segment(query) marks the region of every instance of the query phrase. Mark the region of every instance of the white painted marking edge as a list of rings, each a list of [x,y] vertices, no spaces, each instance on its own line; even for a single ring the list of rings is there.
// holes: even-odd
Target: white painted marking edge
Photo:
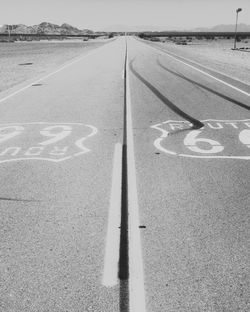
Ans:
[[[22,88],[0,99],[0,103],[1,103],[11,97],[27,89],[33,85],[34,84],[36,84],[53,75],[63,70],[73,64],[78,62],[83,59],[94,54],[100,49],[104,47],[105,47],[105,45],[98,48],[94,49],[94,51],[90,51],[90,52],[85,54],[79,58],[76,59],[68,63],[67,63],[55,71],[48,74],[36,80]]]
[[[98,129],[97,128],[93,126],[80,123],[57,123],[57,125],[60,124],[67,124],[84,125],[90,128],[91,128],[92,132],[85,137],[81,138],[81,139],[76,141],[75,143],[77,147],[78,147],[83,150],[82,151],[74,154],[72,156],[68,156],[60,159],[53,159],[41,157],[36,157],[22,158],[24,157],[19,158],[9,159],[1,161],[0,162],[0,163],[4,163],[16,161],[29,160],[41,160],[53,162],[57,163],[73,158],[91,151],[91,150],[83,146],[83,141],[84,141],[90,137],[91,137],[97,134],[98,133]],[[40,122],[34,123],[36,122],[32,122],[30,123],[16,123],[0,124],[1,125],[6,125],[27,124],[52,124],[48,122]]]
[[[104,263],[104,269],[102,281],[102,285],[108,287],[112,287],[118,284],[118,273],[119,251],[120,231],[121,205],[121,187],[122,165],[122,147],[121,143],[116,143],[115,148],[113,162],[112,184],[111,189],[110,201],[108,223],[107,230],[106,243]]]
[[[245,122],[250,121],[250,119],[233,119],[227,120],[229,119],[224,120],[220,119],[204,119],[206,120],[201,120],[201,122],[211,121],[226,122]],[[166,120],[166,121],[159,123],[158,122],[157,126],[162,124],[163,123],[170,123],[174,122],[179,123],[187,123],[191,125],[192,124],[188,121],[184,120]],[[156,125],[154,125],[150,127],[156,126]]]
[[[166,50],[160,48],[156,48],[150,45],[146,45],[149,46],[153,49],[157,50],[158,52],[160,51],[165,54],[166,54],[171,58],[172,58],[181,63],[186,65],[187,66],[209,77],[214,79],[219,82],[222,83],[227,86],[232,88],[232,89],[236,90],[241,93],[245,95],[250,96],[250,93],[249,93],[238,88],[220,79],[213,76],[214,75],[209,74],[204,71],[201,70],[196,67],[189,64],[183,61],[182,61],[168,53]],[[191,60],[185,59],[191,62],[194,62]],[[204,66],[200,64],[201,67]],[[197,65],[199,64],[196,61]]]
[[[137,192],[136,173],[134,153],[133,129],[132,122],[131,99],[129,80],[129,74],[128,61],[126,66],[127,74],[127,147],[128,179],[128,203],[129,225],[129,296],[129,300],[130,312],[146,312],[145,299],[144,280],[143,263],[141,247],[141,242],[139,224],[140,226],[139,215],[139,209]]]
[[[191,124],[190,122],[181,120],[168,120],[151,126],[149,127],[158,131],[162,132],[162,135],[154,141],[154,146],[161,151],[168,154],[180,156],[190,158],[196,158],[203,159],[201,158],[210,159],[230,159],[245,160],[249,160],[250,156],[201,156],[197,155],[179,154],[175,152],[170,151],[165,148],[161,146],[161,142],[166,138],[168,137],[169,132],[164,129],[160,128],[163,124],[166,124],[171,122],[180,123],[184,123]],[[211,119],[207,119],[205,120],[201,120],[201,122],[213,121],[222,122],[246,122],[250,121],[250,119],[236,120],[223,120]]]

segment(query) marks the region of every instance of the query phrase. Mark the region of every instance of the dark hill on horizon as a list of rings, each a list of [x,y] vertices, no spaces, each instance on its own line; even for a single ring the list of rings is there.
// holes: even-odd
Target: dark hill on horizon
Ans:
[[[9,25],[3,25],[0,29],[0,33],[8,33],[8,26],[12,34],[42,34],[67,35],[78,35],[91,34],[95,33],[92,30],[86,29],[81,30],[66,23],[64,23],[60,26],[56,24],[45,22],[39,23],[41,24],[31,26],[27,26],[23,24]]]
[[[87,29],[82,30],[72,26],[64,22],[61,26],[59,25],[47,22],[43,22],[37,25],[29,26],[23,24],[5,25],[0,26],[0,33],[8,33],[8,26],[10,29],[12,34],[31,34],[72,35],[83,35],[94,34],[95,32],[91,30]],[[207,32],[232,32],[236,29],[234,24],[222,24],[211,27],[200,27],[192,29],[188,29],[182,28],[174,29],[172,28],[171,30],[166,27],[154,26],[139,26],[117,25],[109,26],[105,28],[101,31],[108,32],[130,32],[169,31],[184,31]],[[250,32],[250,26],[241,22],[238,26],[238,31],[243,32]]]

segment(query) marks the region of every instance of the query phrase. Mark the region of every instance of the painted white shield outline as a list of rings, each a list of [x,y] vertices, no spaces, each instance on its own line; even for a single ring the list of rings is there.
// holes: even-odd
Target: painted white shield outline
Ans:
[[[179,153],[175,151],[167,149],[162,145],[163,141],[167,140],[170,133],[171,132],[164,129],[164,125],[174,123],[178,124],[182,124],[186,126],[184,130],[188,133],[193,132],[193,136],[197,136],[203,132],[204,127],[198,130],[192,129],[192,124],[187,121],[168,120],[161,123],[151,126],[151,128],[161,132],[161,136],[154,141],[154,146],[159,150],[167,154],[172,155],[184,157],[194,158],[219,159],[238,159],[249,160],[250,156],[228,155],[195,155],[183,153]],[[242,130],[239,134],[239,141],[249,148],[250,152],[250,119],[242,120],[222,120],[208,119],[206,120],[202,120],[203,123],[209,122],[230,123],[248,123],[248,127]],[[200,139],[206,142],[212,142],[214,147],[220,148],[221,152],[223,150],[221,145],[216,141],[211,139]],[[196,140],[199,141],[199,139]]]
[[[93,136],[98,132],[97,128],[91,125],[86,125],[82,123],[69,123],[33,122],[31,123],[14,123],[0,124],[0,163],[24,160],[44,160],[52,162],[61,162],[81,155],[90,152],[90,149],[85,146],[84,144],[87,139]],[[54,133],[55,129],[58,130],[58,128],[63,130],[60,132]],[[11,128],[13,131],[8,132]]]

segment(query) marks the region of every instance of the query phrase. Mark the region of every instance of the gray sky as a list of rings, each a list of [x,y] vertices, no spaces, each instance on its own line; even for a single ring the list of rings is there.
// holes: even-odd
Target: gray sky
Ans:
[[[100,30],[110,25],[118,25],[147,26],[161,26],[166,29],[189,29],[197,27],[210,27],[219,24],[233,24],[235,21],[235,9],[242,6],[243,10],[239,17],[239,22],[242,23],[250,24],[250,0],[0,0],[0,24],[17,24],[22,23],[28,25],[38,24],[44,21],[60,24],[65,22],[80,28],[89,28],[95,30]]]

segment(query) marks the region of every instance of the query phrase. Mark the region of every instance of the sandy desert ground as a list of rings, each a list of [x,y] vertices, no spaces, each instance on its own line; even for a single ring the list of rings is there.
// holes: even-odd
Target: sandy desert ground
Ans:
[[[61,65],[83,54],[88,51],[106,43],[111,40],[103,39],[96,39],[85,42],[81,40],[55,41],[42,41],[6,43],[1,42],[0,45],[0,92],[8,89],[16,85],[25,81],[50,72],[57,68]]]
[[[242,42],[237,42],[237,48],[245,47],[249,48],[248,50],[241,51],[237,50],[237,51],[232,50],[234,43],[233,39],[227,39],[207,40],[194,40],[186,45],[176,45],[175,43],[167,41],[166,42],[156,43],[158,45],[166,48],[170,51],[179,55],[190,59],[217,71],[239,80],[248,84],[250,84],[250,43],[250,39],[246,39],[241,41]]]

